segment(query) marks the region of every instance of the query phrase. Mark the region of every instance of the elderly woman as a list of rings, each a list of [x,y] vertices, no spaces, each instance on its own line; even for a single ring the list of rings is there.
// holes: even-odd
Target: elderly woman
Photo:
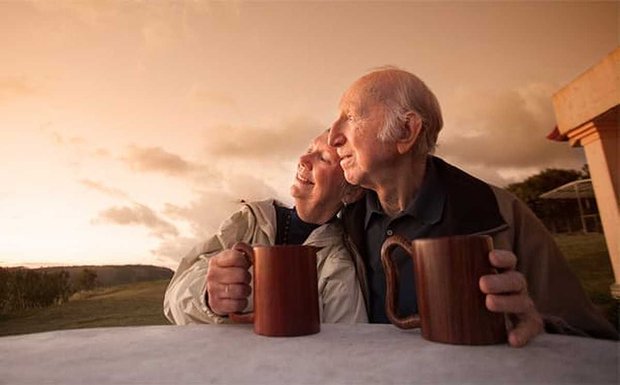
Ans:
[[[348,323],[367,322],[367,313],[352,259],[343,242],[343,231],[336,215],[345,203],[350,202],[359,195],[360,190],[346,182],[335,150],[327,144],[327,131],[313,140],[305,154],[299,158],[296,176],[290,191],[295,203],[294,208],[288,208],[273,199],[246,203],[220,226],[219,232],[191,250],[180,263],[166,291],[164,302],[164,313],[169,320],[177,324],[200,323],[221,323],[227,320],[226,314],[243,311],[251,307],[250,298],[251,290],[248,263],[244,255],[232,247],[238,242],[267,245],[302,244],[322,247],[317,256],[318,284],[321,318],[325,323],[344,322]]]

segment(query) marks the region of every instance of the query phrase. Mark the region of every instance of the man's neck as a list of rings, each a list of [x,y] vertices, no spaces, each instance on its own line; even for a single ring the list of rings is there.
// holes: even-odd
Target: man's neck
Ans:
[[[373,187],[383,210],[388,216],[393,217],[405,210],[410,203],[415,199],[422,183],[426,168],[426,157],[417,157],[413,159],[405,159],[387,172],[382,180]]]

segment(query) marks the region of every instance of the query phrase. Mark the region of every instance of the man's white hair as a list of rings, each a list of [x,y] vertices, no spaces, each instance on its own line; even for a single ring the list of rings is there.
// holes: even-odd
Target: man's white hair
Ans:
[[[416,76],[408,72],[392,66],[386,66],[378,69],[365,76],[370,78],[373,84],[374,94],[386,107],[386,114],[384,126],[378,134],[379,139],[385,141],[400,139],[406,134],[404,128],[408,121],[414,117],[421,120],[422,130],[413,149],[414,153],[424,155],[434,152],[439,132],[443,126],[443,120],[440,106],[436,97],[423,81]]]

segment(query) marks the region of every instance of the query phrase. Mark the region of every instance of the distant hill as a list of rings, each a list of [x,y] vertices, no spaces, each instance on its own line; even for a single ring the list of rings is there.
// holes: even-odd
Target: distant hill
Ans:
[[[75,284],[85,268],[94,271],[97,275],[96,286],[105,287],[137,282],[170,279],[173,275],[173,270],[163,267],[148,265],[107,265],[99,266],[84,265],[80,266],[61,266],[37,268],[32,270],[47,272],[51,273],[65,270],[69,272],[71,284]]]

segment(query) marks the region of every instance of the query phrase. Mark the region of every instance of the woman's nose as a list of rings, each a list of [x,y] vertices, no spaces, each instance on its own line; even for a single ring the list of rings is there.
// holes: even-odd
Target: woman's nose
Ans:
[[[298,167],[301,168],[305,169],[310,170],[312,169],[311,154],[305,154],[299,157]]]

